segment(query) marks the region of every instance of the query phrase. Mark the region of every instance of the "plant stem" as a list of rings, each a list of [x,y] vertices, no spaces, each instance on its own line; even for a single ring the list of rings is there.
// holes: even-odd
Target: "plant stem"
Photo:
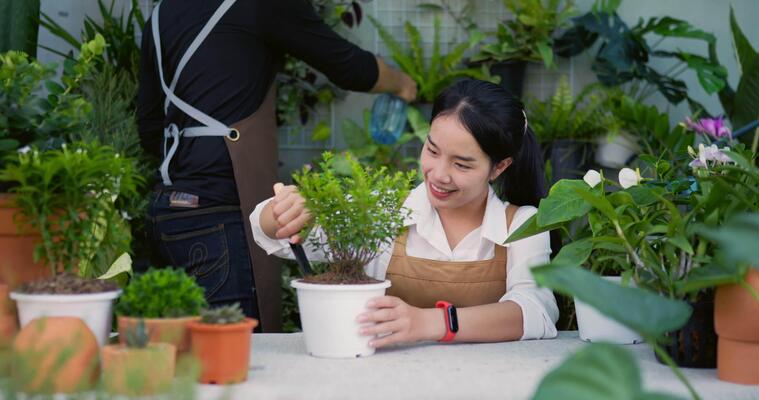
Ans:
[[[753,287],[746,282],[745,277],[738,282],[740,286],[741,286],[746,289],[753,298],[758,302],[759,302],[759,292]]]
[[[754,136],[751,149],[752,149],[752,153],[756,153],[759,147],[759,127],[757,127],[754,133]]]
[[[670,368],[673,372],[678,378],[686,387],[694,400],[699,400],[701,399],[694,389],[668,354],[660,347],[658,343],[654,340],[655,341],[650,341],[656,353]]]

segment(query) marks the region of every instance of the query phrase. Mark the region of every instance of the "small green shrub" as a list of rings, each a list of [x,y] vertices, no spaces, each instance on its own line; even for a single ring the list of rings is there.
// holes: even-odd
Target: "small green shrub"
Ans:
[[[230,305],[222,306],[215,308],[201,311],[201,322],[208,324],[231,324],[238,323],[244,320],[245,316],[238,302]]]
[[[201,310],[208,306],[203,289],[196,283],[194,279],[186,274],[184,270],[168,268],[157,269],[152,268],[145,273],[135,276],[125,290],[116,306],[116,314],[124,316],[150,318],[169,318],[199,315]]]
[[[358,281],[367,280],[363,267],[376,256],[383,246],[392,242],[403,229],[403,223],[409,211],[402,206],[408,194],[410,184],[415,178],[416,171],[390,173],[385,167],[375,169],[364,167],[352,157],[347,157],[351,173],[347,176],[340,176],[336,170],[335,159],[331,153],[325,152],[318,171],[306,168],[293,176],[312,216],[312,225],[320,227],[324,235],[315,235],[310,240],[313,245],[323,250],[329,265],[330,273],[337,281]]]

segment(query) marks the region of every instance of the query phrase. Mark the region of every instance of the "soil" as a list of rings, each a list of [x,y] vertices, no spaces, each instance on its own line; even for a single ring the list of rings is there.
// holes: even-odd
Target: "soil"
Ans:
[[[107,292],[117,290],[118,286],[114,283],[107,281],[96,279],[84,279],[72,273],[66,272],[55,276],[27,283],[17,289],[19,293],[34,294],[87,294]]]
[[[307,276],[301,279],[302,282],[316,284],[339,284],[343,285],[356,284],[370,284],[381,283],[382,281],[366,276],[360,277],[347,277],[343,275],[338,275],[331,272],[326,272],[322,274]]]

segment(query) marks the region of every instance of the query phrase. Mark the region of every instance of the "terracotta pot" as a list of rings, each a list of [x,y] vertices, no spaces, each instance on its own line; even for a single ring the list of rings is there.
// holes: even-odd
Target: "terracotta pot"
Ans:
[[[243,322],[232,324],[207,324],[197,321],[188,323],[188,328],[191,333],[193,354],[198,358],[201,364],[201,374],[198,381],[207,384],[223,384],[243,382],[247,379],[249,365],[252,331],[258,324],[258,320],[247,318]]]
[[[198,316],[191,317],[171,318],[145,318],[144,320],[151,343],[168,343],[173,344],[176,348],[177,354],[181,354],[190,350],[190,334],[187,328],[187,322],[198,320]],[[118,316],[118,328],[120,343],[125,344],[125,339],[127,331],[136,327],[140,318],[122,316]]]
[[[718,337],[717,374],[719,379],[735,383],[759,385],[759,302],[750,295],[747,289],[737,284],[720,286],[717,290],[715,305],[715,326]],[[759,292],[759,271],[752,268],[746,276],[747,283]]]
[[[96,384],[99,371],[98,344],[94,335],[81,319],[72,317],[44,317],[33,320],[20,331],[13,344],[12,367],[11,375],[14,386],[18,391],[29,393],[73,393],[91,389]]]
[[[176,350],[174,345],[166,343],[151,343],[145,348],[130,348],[122,344],[104,346],[101,351],[103,372],[103,382],[106,389],[109,393],[130,396],[144,396],[167,392],[170,388],[174,377]]]
[[[12,302],[9,297],[9,285],[0,283],[0,351],[9,347],[18,328],[16,313]]]
[[[3,193],[0,196],[0,255],[0,283],[8,283],[12,290],[23,283],[50,276],[51,272],[44,262],[34,262],[33,256],[34,248],[42,241],[39,233],[30,228],[19,230],[18,226],[14,220],[14,215],[20,210],[14,206],[15,195]]]

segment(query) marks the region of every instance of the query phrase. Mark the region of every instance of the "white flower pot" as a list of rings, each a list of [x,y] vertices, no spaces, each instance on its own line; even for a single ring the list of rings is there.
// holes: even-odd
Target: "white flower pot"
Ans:
[[[364,324],[359,324],[356,320],[358,315],[368,310],[365,306],[370,299],[385,295],[385,289],[391,286],[391,282],[387,280],[383,282],[374,284],[339,285],[317,284],[305,283],[299,280],[293,280],[290,285],[297,289],[297,295],[301,321],[306,343],[307,352],[313,356],[331,358],[351,358],[368,356],[374,354],[375,349],[368,346],[368,342],[375,337],[360,335],[359,330]]]
[[[579,335],[582,340],[590,342],[598,342],[602,341],[617,344],[634,344],[643,342],[643,338],[635,332],[610,318],[602,314],[587,304],[575,299],[575,305]],[[617,284],[621,283],[621,277],[617,276],[602,277]]]
[[[83,320],[94,334],[100,346],[106,345],[111,328],[113,301],[121,295],[121,290],[107,292],[88,294],[30,294],[14,292],[10,293],[10,297],[16,301],[21,329],[33,319],[41,317],[66,316],[77,317]]]
[[[603,137],[599,137],[597,143],[598,147],[595,153],[595,161],[601,166],[609,168],[623,168],[633,155],[638,153],[640,149],[635,137],[626,133],[620,133],[618,134],[609,134]]]

